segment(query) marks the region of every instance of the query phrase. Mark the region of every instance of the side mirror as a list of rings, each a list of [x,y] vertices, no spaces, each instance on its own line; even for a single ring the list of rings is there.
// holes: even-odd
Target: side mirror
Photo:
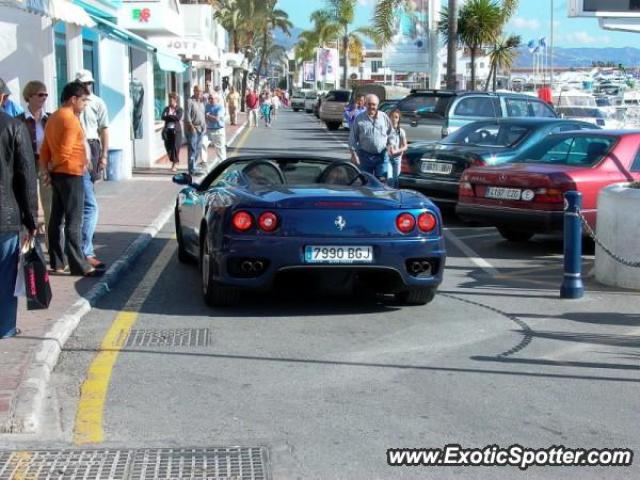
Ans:
[[[191,185],[193,180],[190,174],[186,173],[181,173],[174,175],[172,178],[173,183],[180,185]]]

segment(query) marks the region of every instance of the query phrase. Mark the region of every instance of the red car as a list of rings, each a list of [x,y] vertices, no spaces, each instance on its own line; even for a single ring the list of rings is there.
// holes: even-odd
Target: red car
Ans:
[[[584,130],[551,135],[509,162],[498,166],[473,167],[466,170],[461,177],[458,203],[455,211],[462,220],[494,224],[504,238],[511,241],[528,241],[534,234],[562,231],[563,227],[564,193],[571,190],[582,192],[583,200],[582,210],[590,225],[595,228],[597,197],[600,189],[612,183],[640,180],[640,131],[628,131]]]

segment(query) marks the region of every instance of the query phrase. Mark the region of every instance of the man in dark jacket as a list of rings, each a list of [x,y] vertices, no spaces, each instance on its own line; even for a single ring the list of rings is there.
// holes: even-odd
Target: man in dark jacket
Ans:
[[[35,235],[36,229],[37,196],[35,164],[29,134],[25,126],[20,121],[15,120],[0,109],[0,339],[16,336],[17,300],[14,294],[18,266],[20,225],[26,227],[28,239]],[[0,78],[0,106],[9,91],[4,81]]]

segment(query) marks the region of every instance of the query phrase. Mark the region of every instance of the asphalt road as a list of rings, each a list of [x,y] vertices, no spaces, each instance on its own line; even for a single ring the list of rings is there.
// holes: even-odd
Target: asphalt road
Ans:
[[[221,310],[206,308],[201,298],[197,268],[178,263],[172,225],[167,224],[126,280],[84,319],[65,349],[60,364],[54,373],[45,436],[3,441],[15,447],[74,447],[84,426],[78,424],[80,390],[109,330],[122,319],[122,310],[132,312],[129,327],[141,330],[210,329],[210,346],[117,346],[103,410],[103,447],[225,446],[239,445],[268,447],[273,479],[402,479],[406,478],[527,479],[616,479],[640,477],[638,465],[628,468],[536,467],[523,472],[514,467],[389,467],[385,459],[388,447],[442,447],[448,443],[471,447],[520,445],[539,448],[560,445],[577,448],[627,447],[639,452],[640,294],[610,291],[589,280],[587,297],[579,302],[558,300],[561,240],[548,236],[517,247],[501,240],[494,228],[467,228],[447,212],[448,261],[444,284],[434,302],[424,307],[400,307],[385,299],[368,301],[311,295],[301,298],[286,291],[247,299],[237,308]],[[257,154],[283,151],[346,157],[344,132],[330,133],[311,115],[282,111],[271,129],[261,128],[239,139],[240,152]],[[593,257],[585,256],[585,269],[589,270]]]

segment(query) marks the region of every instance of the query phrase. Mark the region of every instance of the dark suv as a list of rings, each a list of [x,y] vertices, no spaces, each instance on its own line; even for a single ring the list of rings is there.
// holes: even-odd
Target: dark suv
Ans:
[[[557,115],[552,106],[535,97],[521,94],[484,92],[459,92],[439,90],[412,90],[411,94],[399,102],[397,106],[402,112],[402,123],[410,142],[421,141],[439,140],[461,127],[472,122],[496,118],[523,117],[556,118]]]

